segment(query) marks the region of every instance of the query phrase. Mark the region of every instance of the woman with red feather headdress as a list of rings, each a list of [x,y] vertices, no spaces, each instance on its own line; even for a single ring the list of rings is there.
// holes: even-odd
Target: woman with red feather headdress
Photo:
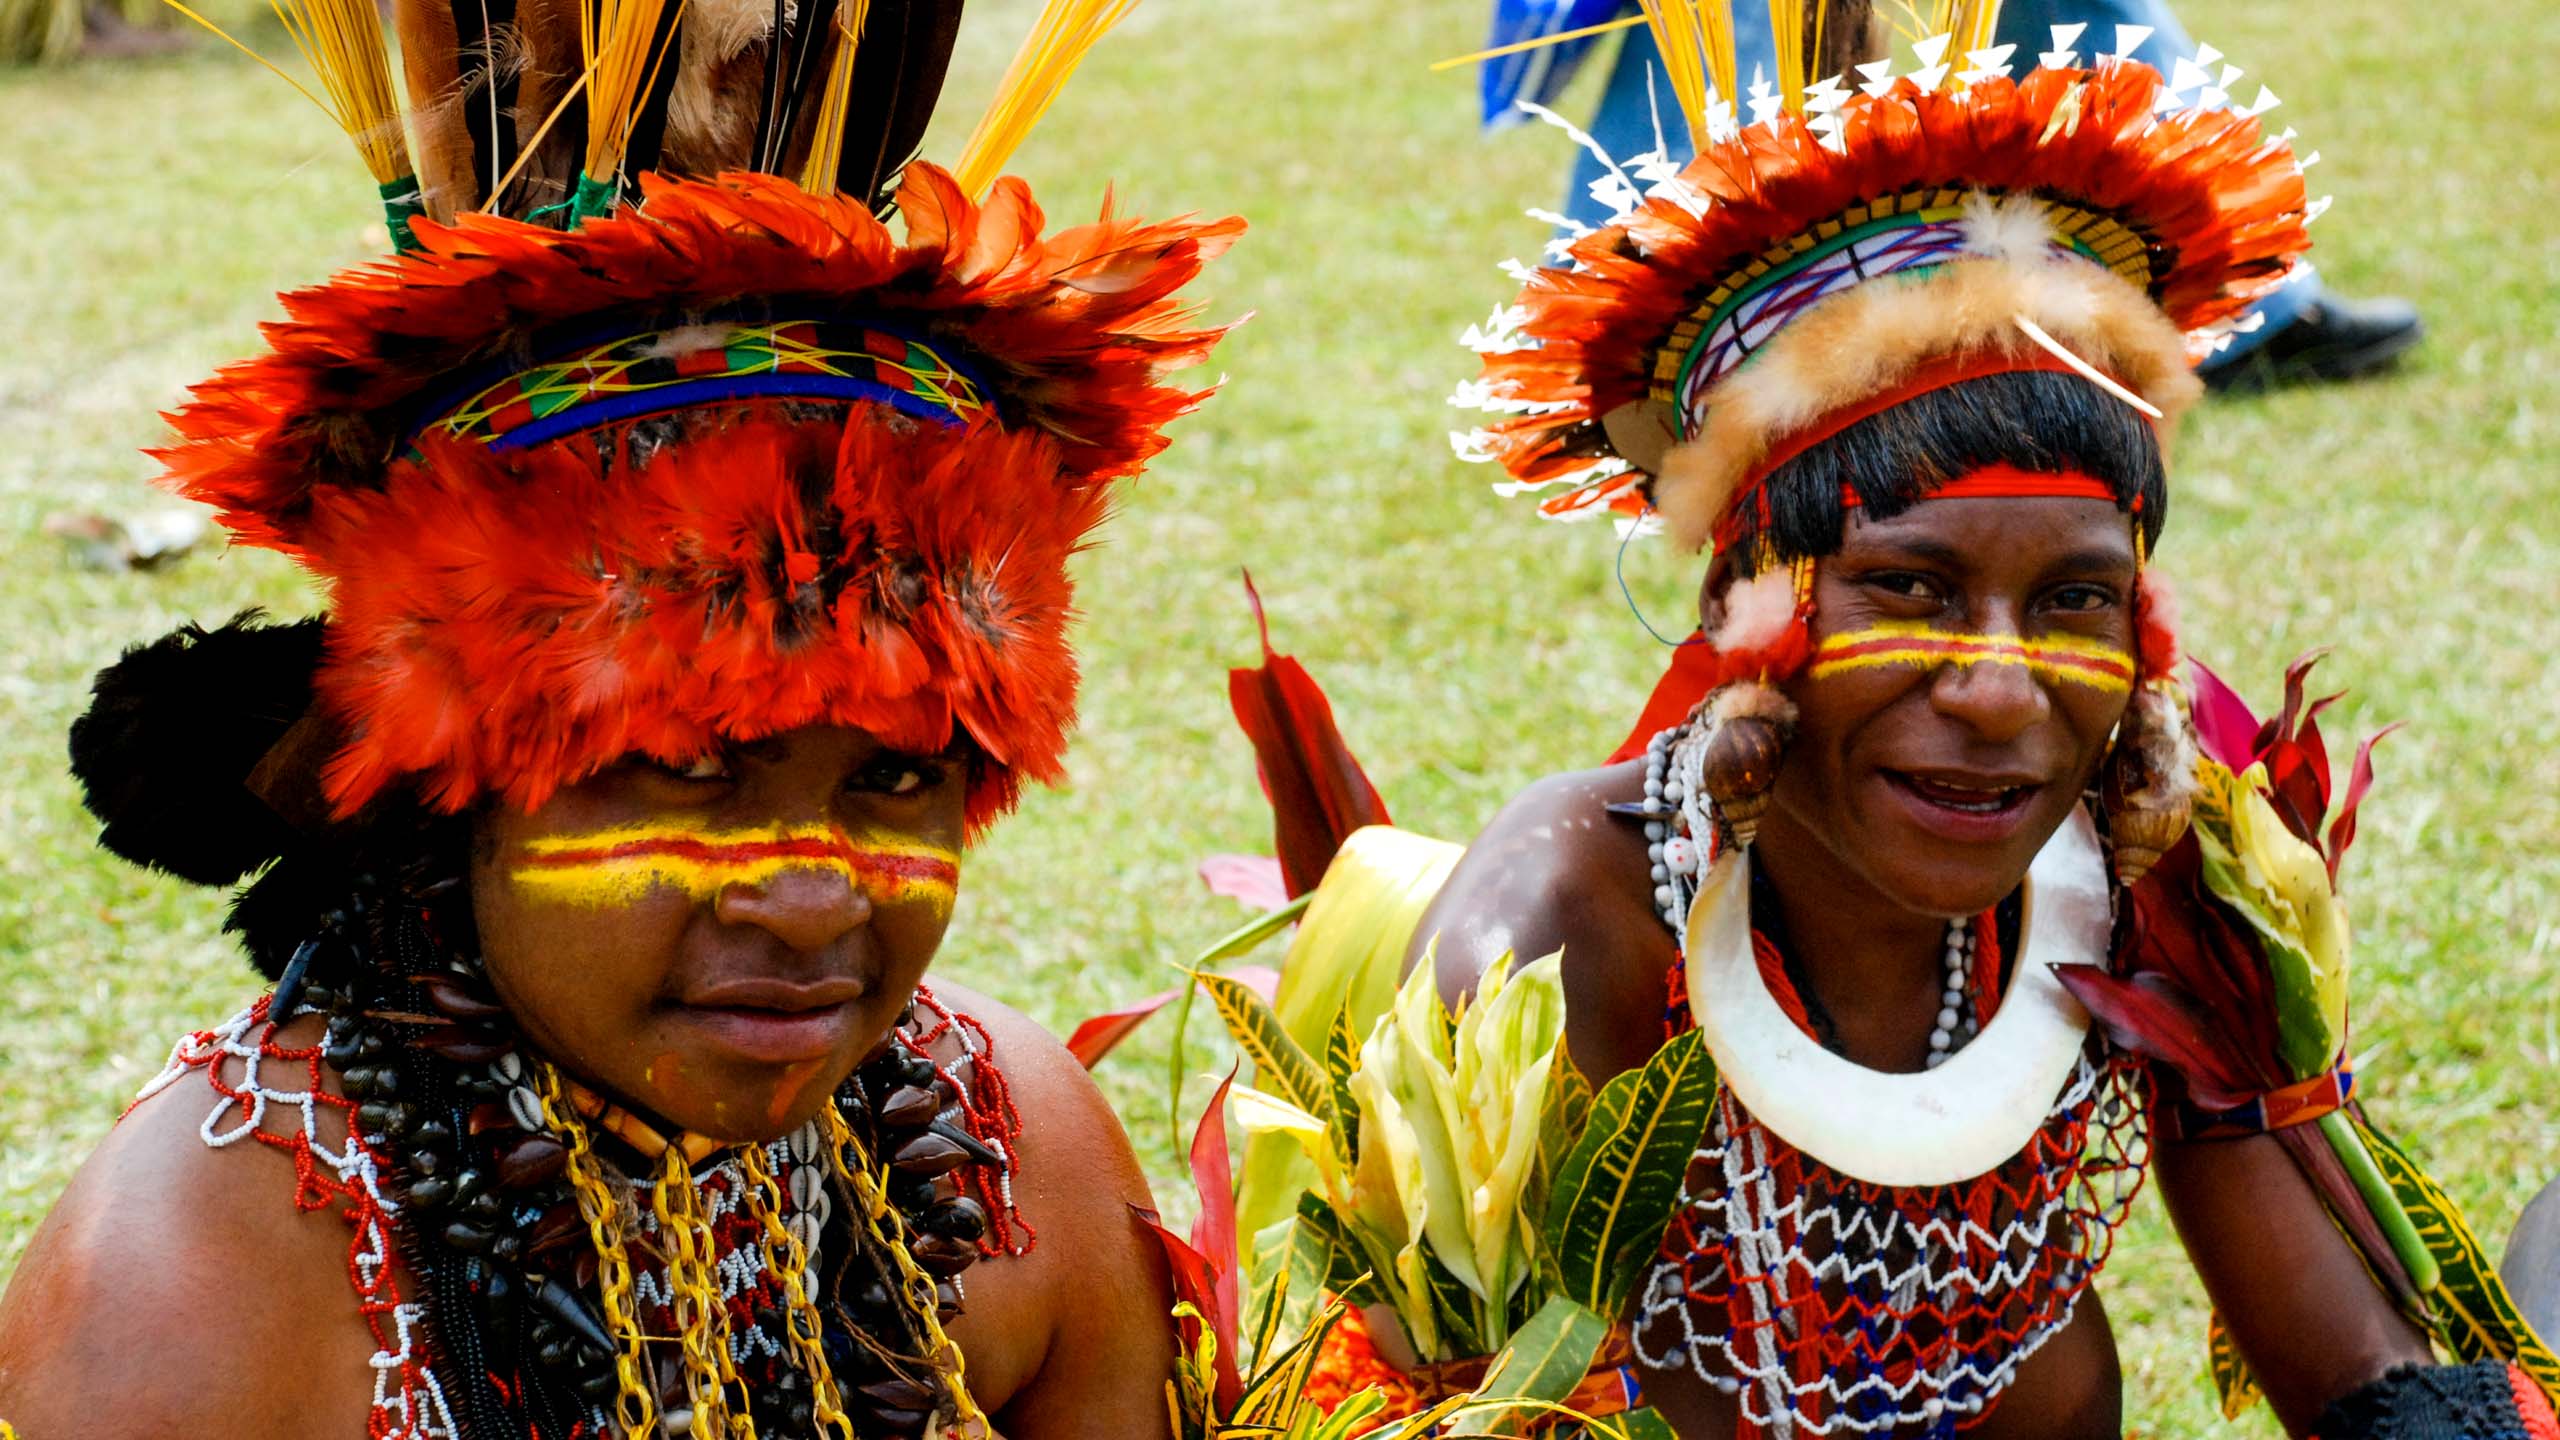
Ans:
[[[0,1302],[0,1408],[29,1440],[69,1434],[468,1437],[1162,1434],[1175,1340],[1128,1142],[1066,1051],[1018,1014],[921,978],[951,918],[965,846],[1059,768],[1077,691],[1068,560],[1199,395],[1165,383],[1219,340],[1176,295],[1242,226],[1116,216],[1056,231],[1003,161],[1075,62],[1129,5],[1052,0],[956,168],[913,162],[959,22],[957,0],[394,5],[413,106],[405,133],[373,0],[310,0],[297,33],[381,185],[399,254],[287,297],[265,353],[198,386],[162,456],[177,492],[213,505],[238,542],[285,552],[322,584],[325,617],[178,631],[109,667],[72,736],[73,762],[110,851],[238,894],[230,925],[275,986],[231,1020],[188,1036],[55,1206]]]
[[[1442,1214],[1488,1160],[1415,1161],[1416,1136],[1457,1134],[1464,1116],[1404,1123],[1382,1098],[1361,1101],[1350,1196],[1387,1212],[1399,1320],[1372,1309],[1373,1348],[1413,1367],[1427,1400],[1457,1357],[1424,1335],[1453,1303],[1463,1319],[1612,1304],[1617,1230],[1643,1211],[1639,1135],[1696,1116],[1671,1146],[1658,1243],[1626,1259],[1631,1290],[1577,1400],[1645,1408],[1682,1436],[2115,1436],[2125,1427],[2116,1356],[2095,1288],[2130,1201],[2154,1173],[2219,1314],[2213,1357],[2228,1404],[2264,1395],[2291,1434],[2341,1437],[2556,1434],[2549,1398],[2560,1369],[2479,1261],[2457,1212],[2350,1101],[2338,864],[2371,769],[2362,753],[2334,806],[2305,663],[2264,725],[2199,670],[2192,695],[2152,556],[2168,506],[2167,459],[2193,369],[2306,249],[2311,203],[2295,152],[2222,94],[2178,95],[2148,67],[2109,54],[2084,62],[2072,36],[2014,72],[1990,40],[1996,5],[1912,7],[1940,23],[1916,46],[1920,69],[1854,60],[1870,38],[1867,6],[1776,6],[1782,74],[1732,105],[1732,17],[1718,0],[1646,0],[1665,57],[1664,113],[1686,120],[1699,158],[1612,160],[1617,220],[1560,242],[1468,343],[1484,357],[1461,397],[1493,418],[1455,441],[1463,457],[1501,464],[1505,492],[1534,494],[1546,516],[1600,517],[1711,556],[1701,579],[1701,623],[1624,746],[1601,768],[1539,781],[1486,828],[1446,875],[1423,848],[1347,845],[1308,914],[1403,885],[1438,889],[1403,950],[1447,1003],[1437,1029],[1402,995],[1335,1095],[1398,1097],[1521,981],[1510,966],[1561,952],[1562,1044],[1534,1128],[1543,1260],[1489,1265],[1480,1216]],[[1589,1285],[1557,1289],[1556,1269],[1604,1256]],[[1290,960],[1335,980],[1358,956]],[[1513,1371],[1554,1369],[1552,1352],[1511,1357]]]

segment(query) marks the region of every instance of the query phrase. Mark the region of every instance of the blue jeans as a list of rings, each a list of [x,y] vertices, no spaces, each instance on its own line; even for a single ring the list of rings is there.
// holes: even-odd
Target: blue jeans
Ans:
[[[2134,56],[2167,74],[2177,58],[2193,55],[2196,47],[2164,0],[2010,0],[2002,9],[1998,40],[2017,45],[2012,67],[2033,66],[2037,54],[2049,48],[2052,24],[2089,23],[2076,48],[2084,59],[2113,49],[2116,24],[2147,25],[2154,31]],[[1669,91],[1659,80],[1658,52],[1646,27],[1626,32],[1590,132],[1613,157],[1628,158],[1654,148],[1656,94],[1663,114],[1663,135],[1677,155],[1686,156],[1688,139]],[[2207,371],[2235,361],[2287,325],[2321,295],[2317,275],[2308,273],[2258,302],[2254,310],[2265,318],[2256,331],[2235,335],[2229,347],[2205,363]],[[1610,218],[1589,188],[1604,173],[1596,157],[1579,147],[1563,212],[1583,225],[1598,226]],[[1774,47],[1766,25],[1740,24],[1736,33],[1737,73],[1747,92],[1755,73],[1775,79]]]

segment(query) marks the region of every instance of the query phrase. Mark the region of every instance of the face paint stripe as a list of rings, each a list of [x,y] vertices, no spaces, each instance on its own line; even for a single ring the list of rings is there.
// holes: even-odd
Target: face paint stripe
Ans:
[[[861,848],[841,842],[757,842],[729,845],[674,840],[625,843],[609,847],[557,850],[527,855],[526,866],[531,869],[572,869],[641,860],[659,860],[706,867],[781,864],[797,861],[824,867],[847,867],[868,873],[927,879],[956,879],[956,863],[948,851]]]
[[[761,883],[793,869],[832,872],[882,901],[917,899],[947,907],[957,895],[958,855],[950,849],[914,843],[863,844],[828,826],[773,827],[723,832],[672,826],[629,826],[580,836],[550,837],[526,842],[512,876],[521,886],[562,900],[595,905],[626,902],[652,889],[672,888],[704,900],[733,885]]]
[[[1949,665],[1965,666],[1987,664],[2017,667],[2056,681],[2119,691],[2131,689],[2130,666],[2110,667],[2081,658],[2051,659],[2009,652],[1967,655],[1913,648],[1901,648],[1867,653],[1855,657],[1819,661],[1808,671],[1810,678],[1821,679],[1852,671],[1899,666],[1928,669]]]
[[[1896,622],[1825,638],[1808,673],[1814,680],[1858,670],[1894,666],[1925,668],[1990,664],[2022,667],[2047,680],[2109,691],[2130,690],[2133,676],[2132,656],[2105,643],[2068,637],[2029,641],[2016,637],[1940,630],[1926,625]]]

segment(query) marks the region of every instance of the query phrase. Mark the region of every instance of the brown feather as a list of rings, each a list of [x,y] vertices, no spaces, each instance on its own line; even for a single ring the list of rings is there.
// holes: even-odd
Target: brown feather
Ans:
[[[1805,52],[1810,58],[1807,74],[1814,79],[1836,76],[1847,78],[1855,66],[1885,55],[1890,34],[1875,12],[1872,0],[1825,0],[1806,7]]]
[[[517,40],[522,59],[514,118],[515,143],[520,149],[562,105],[582,74],[578,0],[517,0]],[[569,195],[584,148],[583,96],[566,99],[570,109],[552,126],[501,200],[506,213],[520,215],[560,201]]]
[[[466,95],[456,21],[449,5],[439,0],[393,0],[393,24],[400,43],[402,69],[409,100],[415,164],[430,217],[449,222],[455,214],[477,205],[480,195],[475,146],[464,109]]]

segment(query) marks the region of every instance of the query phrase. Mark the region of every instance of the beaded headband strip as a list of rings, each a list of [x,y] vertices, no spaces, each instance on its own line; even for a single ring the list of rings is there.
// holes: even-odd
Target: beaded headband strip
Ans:
[[[701,405],[753,399],[817,399],[880,402],[917,419],[960,425],[992,413],[988,388],[929,343],[873,322],[798,320],[758,324],[700,323],[639,333],[577,348],[531,368],[513,370],[490,384],[483,375],[465,381],[470,396],[420,427],[462,439],[477,439],[500,451],[529,447],[602,425]]]

